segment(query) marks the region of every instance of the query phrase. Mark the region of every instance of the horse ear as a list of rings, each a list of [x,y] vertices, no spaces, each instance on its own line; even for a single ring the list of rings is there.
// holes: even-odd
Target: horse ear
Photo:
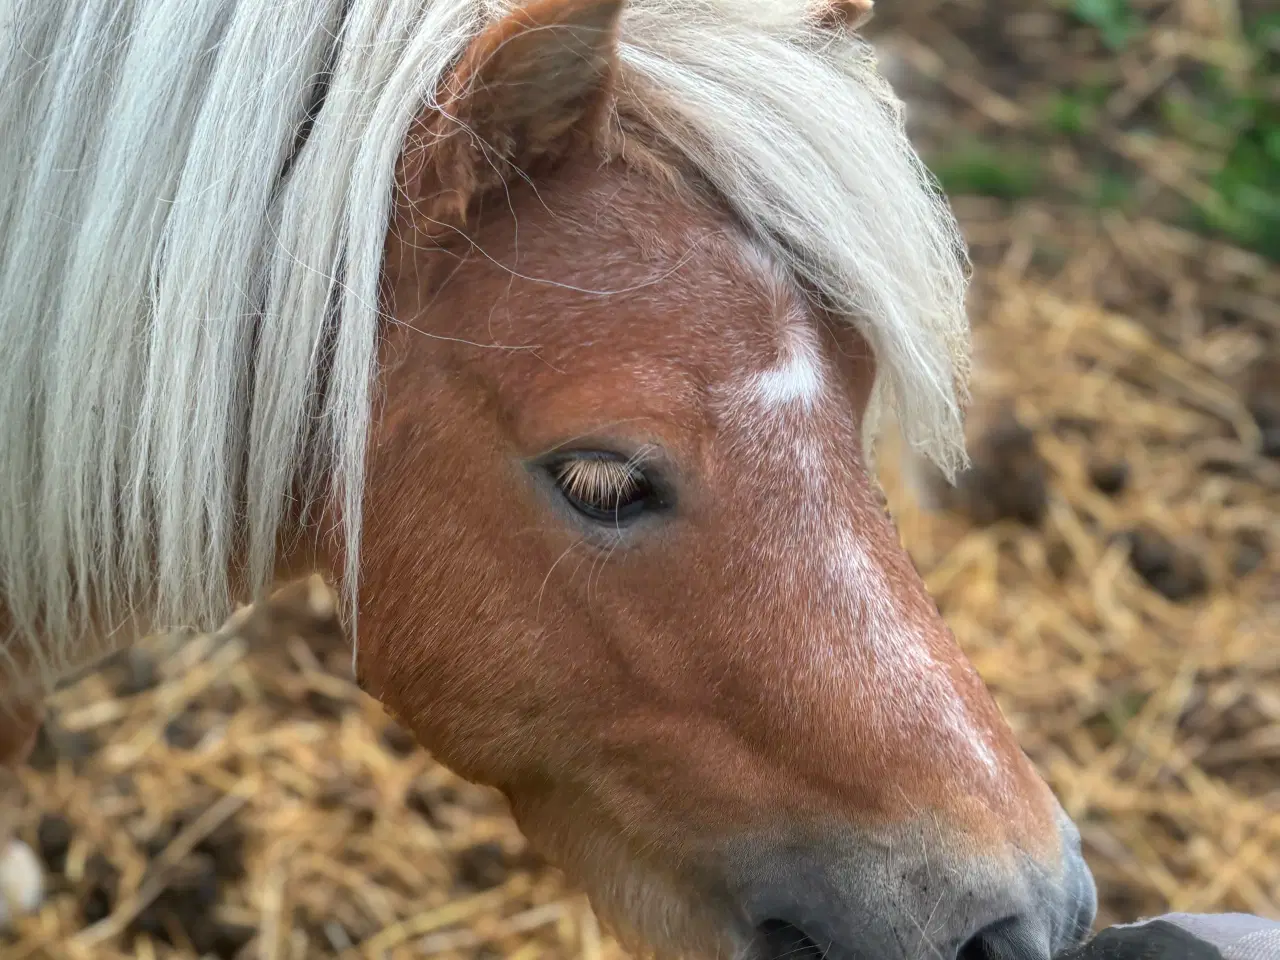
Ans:
[[[576,147],[588,146],[602,132],[617,59],[617,27],[624,0],[538,0],[515,9],[480,32],[446,78],[434,106],[413,123],[399,171],[405,200],[420,227],[462,227],[473,198],[538,165],[553,162]]]
[[[812,15],[819,25],[825,29],[855,31],[871,20],[874,12],[874,0],[819,0],[812,6]]]

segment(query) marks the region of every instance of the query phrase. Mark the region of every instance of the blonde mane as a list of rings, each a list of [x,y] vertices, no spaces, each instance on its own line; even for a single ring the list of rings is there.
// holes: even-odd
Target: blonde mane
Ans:
[[[112,624],[134,614],[150,625],[212,625],[229,613],[232,562],[256,589],[270,576],[285,521],[305,504],[333,494],[342,511],[348,609],[355,612],[365,454],[375,387],[381,257],[394,197],[394,170],[407,130],[469,41],[506,6],[489,0],[0,0],[0,596],[12,622],[0,652],[46,685],[92,656],[90,622],[96,612]],[[623,16],[618,97],[714,185],[742,222],[786,267],[870,338],[879,360],[878,398],[895,413],[910,444],[949,473],[963,461],[962,415],[968,351],[963,244],[949,210],[906,140],[900,110],[865,41],[816,26],[807,0],[632,0]]]

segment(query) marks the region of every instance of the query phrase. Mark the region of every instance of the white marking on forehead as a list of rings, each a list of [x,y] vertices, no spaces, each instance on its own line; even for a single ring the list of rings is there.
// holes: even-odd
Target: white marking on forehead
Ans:
[[[758,404],[770,410],[797,402],[806,410],[811,409],[823,391],[825,378],[822,359],[813,331],[802,321],[790,325],[784,332],[780,344],[781,356],[776,366],[748,378],[745,389]]]
[[[745,241],[737,246],[742,262],[763,286],[775,315],[782,325],[778,343],[778,360],[773,367],[747,377],[740,390],[743,399],[770,411],[796,403],[807,410],[812,408],[824,388],[825,372],[819,341],[808,317],[803,296],[792,279],[769,252],[753,242]]]

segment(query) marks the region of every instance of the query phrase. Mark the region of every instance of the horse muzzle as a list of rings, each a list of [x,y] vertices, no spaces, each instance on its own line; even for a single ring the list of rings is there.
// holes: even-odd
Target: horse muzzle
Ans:
[[[995,856],[975,851],[972,844],[940,844],[924,830],[841,837],[818,844],[800,842],[761,846],[736,858],[743,880],[735,894],[751,932],[746,953],[753,960],[921,960],[1046,960],[1089,935],[1098,903],[1094,881],[1081,853],[1078,829],[1062,816],[1060,852],[1055,862],[1044,863],[1018,850]]]

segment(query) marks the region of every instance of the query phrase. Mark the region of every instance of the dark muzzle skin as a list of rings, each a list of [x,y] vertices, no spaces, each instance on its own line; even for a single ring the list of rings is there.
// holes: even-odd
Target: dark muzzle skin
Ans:
[[[730,873],[739,879],[732,893],[750,930],[747,954],[753,960],[778,960],[809,956],[843,960],[1046,960],[1087,938],[1097,911],[1096,885],[1081,853],[1079,831],[1063,813],[1060,818],[1061,851],[1056,863],[1044,863],[1016,849],[997,856],[978,851],[975,844],[943,836],[934,820],[877,831],[844,831],[819,839],[742,843],[729,855]]]

